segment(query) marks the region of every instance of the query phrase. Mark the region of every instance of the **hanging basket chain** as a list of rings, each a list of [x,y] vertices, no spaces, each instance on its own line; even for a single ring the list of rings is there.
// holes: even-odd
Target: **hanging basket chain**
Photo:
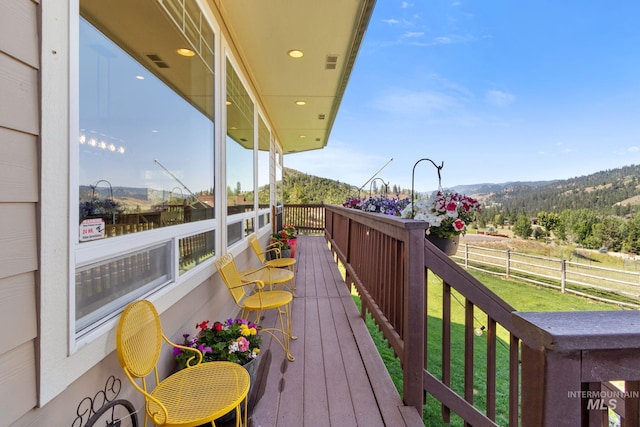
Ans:
[[[412,170],[412,184],[411,195],[412,217],[416,216],[415,215],[415,211],[414,202],[415,196],[414,187],[415,169],[418,164],[419,163],[426,160],[432,163],[437,170],[438,178],[438,190],[440,191],[442,190],[441,177],[441,171],[444,166],[444,162],[442,160],[441,165],[437,165],[434,161],[428,158],[422,158],[415,163]]]

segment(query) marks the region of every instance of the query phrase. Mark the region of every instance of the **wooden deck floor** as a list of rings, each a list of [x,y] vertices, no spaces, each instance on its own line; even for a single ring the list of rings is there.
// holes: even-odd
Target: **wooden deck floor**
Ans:
[[[292,308],[293,332],[299,339],[292,341],[291,350],[296,359],[293,363],[287,360],[281,347],[265,333],[260,364],[250,401],[249,426],[262,427],[391,426],[424,426],[420,416],[414,408],[404,406],[393,384],[334,261],[325,239],[321,236],[299,236],[296,250],[296,294]],[[275,315],[267,315],[263,321],[264,326],[274,325]]]

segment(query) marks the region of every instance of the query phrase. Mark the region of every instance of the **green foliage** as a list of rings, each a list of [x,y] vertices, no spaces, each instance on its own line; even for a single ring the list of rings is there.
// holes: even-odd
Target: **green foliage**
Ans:
[[[521,213],[516,219],[513,229],[514,233],[518,236],[524,239],[528,239],[531,235],[533,230],[532,229],[531,222],[529,218]]]
[[[358,187],[335,180],[305,174],[296,170],[284,167],[283,171],[284,191],[284,204],[313,204],[320,203],[341,205],[349,196],[369,197],[369,187],[358,195]],[[407,189],[404,190],[394,185],[390,190],[389,196],[401,195],[407,197],[410,193]],[[370,187],[376,186],[380,191],[382,186],[377,186],[375,181]]]
[[[557,228],[560,222],[560,217],[558,213],[540,211],[537,216],[538,223],[548,231],[546,232],[551,232]]]
[[[244,319],[228,319],[224,322],[214,322],[204,321],[197,325],[198,332],[192,337],[188,334],[183,334],[184,340],[182,345],[200,350],[203,354],[203,362],[218,361],[228,361],[244,365],[256,357],[259,352],[262,341],[258,326]],[[176,348],[173,353],[180,370],[196,362],[193,352]]]
[[[335,180],[308,175],[293,169],[283,168],[284,192],[284,204],[314,204],[318,203],[333,204],[342,204],[346,197],[357,192],[357,188],[351,185]]]

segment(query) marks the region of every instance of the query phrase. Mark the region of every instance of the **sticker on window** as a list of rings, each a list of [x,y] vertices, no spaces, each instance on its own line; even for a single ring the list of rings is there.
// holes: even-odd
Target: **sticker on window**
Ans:
[[[96,218],[92,219],[86,219],[81,222],[79,230],[79,239],[81,242],[102,239],[105,237],[105,221],[101,218]]]

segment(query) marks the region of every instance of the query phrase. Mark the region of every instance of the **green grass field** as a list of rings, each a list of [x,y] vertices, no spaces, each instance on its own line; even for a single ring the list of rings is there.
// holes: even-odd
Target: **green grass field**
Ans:
[[[518,311],[534,311],[539,312],[620,310],[617,306],[561,293],[555,290],[507,280],[487,274],[479,273],[471,273],[479,280]],[[441,373],[442,287],[437,285],[439,278],[429,276],[428,307],[428,363],[429,371],[439,378]],[[459,394],[463,392],[464,322],[464,298],[454,291],[452,302],[452,388]],[[498,328],[497,363],[498,367],[497,416],[496,422],[500,425],[507,425],[508,389],[508,353],[509,334],[502,328]],[[372,319],[368,317],[367,325],[395,385],[402,394],[402,371],[399,363]],[[486,334],[476,337],[474,357],[476,362],[476,368],[474,380],[474,404],[484,413],[486,381],[484,377],[486,338]],[[442,419],[440,404],[429,394],[423,412],[423,417],[426,426],[440,426],[445,425]],[[479,328],[486,322],[486,315],[478,310],[474,317]],[[450,426],[464,425],[458,416],[452,413]],[[356,303],[359,307],[359,298],[355,296]]]

